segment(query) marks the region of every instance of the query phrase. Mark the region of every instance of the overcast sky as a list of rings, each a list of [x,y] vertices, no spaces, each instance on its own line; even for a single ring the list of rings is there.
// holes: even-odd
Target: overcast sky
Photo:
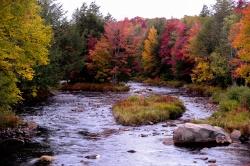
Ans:
[[[72,14],[75,9],[81,7],[82,3],[85,2],[88,4],[93,1],[95,1],[97,5],[101,6],[100,10],[105,16],[109,12],[112,16],[118,20],[124,19],[125,17],[132,18],[136,16],[140,16],[146,18],[162,17],[171,18],[171,17],[180,18],[186,15],[195,15],[199,14],[202,8],[203,4],[210,5],[215,3],[215,0],[57,0],[57,2],[61,3],[66,11],[68,11],[67,15],[70,19]]]

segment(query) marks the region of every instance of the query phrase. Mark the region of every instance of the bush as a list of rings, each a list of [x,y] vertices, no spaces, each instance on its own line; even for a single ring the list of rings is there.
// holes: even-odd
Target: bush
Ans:
[[[20,118],[13,113],[12,111],[6,110],[0,108],[0,128],[5,128],[10,127],[12,128],[18,126],[21,122]]]
[[[122,124],[125,125],[141,125],[145,124],[161,122],[170,119],[175,119],[181,116],[182,114],[185,110],[185,108],[182,102],[178,99],[174,97],[166,96],[151,96],[147,97],[141,96],[131,96],[124,100],[118,102],[113,106],[112,111],[113,109],[113,114],[117,122]]]

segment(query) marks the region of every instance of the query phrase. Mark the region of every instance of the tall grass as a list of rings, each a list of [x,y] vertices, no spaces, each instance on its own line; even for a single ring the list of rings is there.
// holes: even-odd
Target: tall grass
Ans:
[[[240,87],[234,86],[236,87],[231,87],[227,89],[224,93],[216,94],[214,94],[213,99],[214,99],[219,103],[219,107],[217,112],[216,112],[208,119],[208,123],[219,126],[223,127],[231,131],[234,129],[242,130],[241,131],[246,134],[250,134],[250,88],[246,87]]]
[[[127,98],[127,99],[120,101],[113,106],[113,114],[117,122],[124,125],[141,125],[145,124],[161,122],[170,119],[175,119],[181,116],[182,114],[185,110],[185,108],[182,102],[177,99],[178,98],[167,96],[158,96],[154,95],[152,96],[147,97],[141,96],[132,96]]]

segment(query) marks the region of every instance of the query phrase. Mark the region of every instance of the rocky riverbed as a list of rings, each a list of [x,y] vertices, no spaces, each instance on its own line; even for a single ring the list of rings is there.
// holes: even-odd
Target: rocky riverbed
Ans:
[[[21,115],[25,120],[33,121],[39,125],[40,131],[32,140],[34,144],[13,155],[6,157],[2,160],[0,165],[34,165],[43,155],[47,155],[41,159],[51,159],[51,165],[60,166],[65,165],[80,166],[85,165],[104,166],[152,166],[164,166],[201,165],[241,166],[250,165],[250,145],[237,142],[233,143],[228,146],[213,147],[209,148],[191,147],[193,148],[178,147],[173,144],[173,132],[179,125],[194,119],[200,119],[209,117],[216,108],[213,104],[209,103],[207,98],[197,97],[193,97],[183,91],[176,89],[161,87],[146,86],[139,83],[129,83],[131,91],[124,93],[73,92],[60,92],[46,102],[33,107],[27,107]],[[163,94],[177,96],[183,101],[187,110],[180,119],[157,124],[153,124],[139,127],[125,127],[117,124],[113,118],[111,108],[113,103],[128,96],[134,94],[149,95],[153,93],[156,94]]]

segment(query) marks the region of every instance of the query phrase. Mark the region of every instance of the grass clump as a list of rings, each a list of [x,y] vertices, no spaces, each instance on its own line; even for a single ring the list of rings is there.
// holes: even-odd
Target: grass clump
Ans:
[[[165,86],[174,88],[178,88],[183,86],[184,84],[184,82],[176,80],[166,81],[163,80],[159,78],[154,78],[156,79],[147,79],[144,81],[143,81],[144,83],[149,85],[152,86]]]
[[[113,110],[113,114],[117,122],[123,125],[129,125],[134,126],[147,124],[152,123],[162,122],[166,120],[179,118],[185,110],[185,108],[182,102],[178,99],[174,97],[168,96],[153,95],[148,97],[140,96],[132,96],[115,104],[112,109]]]
[[[13,112],[9,110],[5,110],[0,108],[0,129],[7,128],[13,128],[19,125],[21,122],[20,118],[13,113]]]
[[[220,94],[216,94],[216,97],[212,97],[218,100],[215,102],[219,102],[219,106],[218,111],[213,114],[207,121],[208,123],[222,127],[230,131],[234,129],[236,129],[240,130],[245,134],[250,134],[250,88],[246,87],[239,87],[235,86],[237,87],[232,87],[228,88],[225,92]]]
[[[124,84],[120,84],[102,83],[77,83],[73,84],[67,84],[63,85],[61,89],[63,90],[74,91],[86,91],[103,92],[111,91],[114,92],[124,92],[129,91],[129,87]]]

